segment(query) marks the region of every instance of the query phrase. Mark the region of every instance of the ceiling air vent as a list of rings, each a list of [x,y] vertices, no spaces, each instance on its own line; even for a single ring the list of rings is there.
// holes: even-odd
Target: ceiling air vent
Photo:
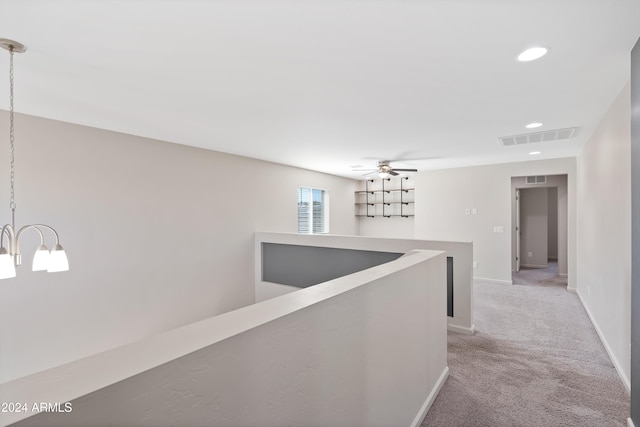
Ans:
[[[498,139],[503,146],[512,146],[532,143],[556,141],[568,139],[574,137],[577,133],[578,128],[573,127],[562,129],[552,130],[516,135],[500,137]]]
[[[527,176],[526,179],[526,184],[546,184],[547,182],[547,176]]]

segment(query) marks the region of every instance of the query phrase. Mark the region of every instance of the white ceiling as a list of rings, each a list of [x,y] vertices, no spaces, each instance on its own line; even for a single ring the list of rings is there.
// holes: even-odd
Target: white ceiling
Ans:
[[[375,159],[435,157],[431,160],[400,164],[425,169],[530,160],[529,151],[543,151],[536,159],[575,156],[629,78],[629,52],[640,35],[640,0],[297,0],[283,1],[267,0],[133,0],[71,1],[1,0],[0,36],[27,44],[27,53],[16,55],[16,111],[44,117],[277,162],[344,176],[361,176],[350,171],[353,165],[375,166]],[[570,140],[510,147],[500,146],[497,137],[530,132],[523,127],[534,120],[545,123],[541,130],[578,126],[578,136]],[[550,53],[538,61],[520,64],[514,58],[527,47],[545,45]],[[8,54],[0,52],[0,87],[6,86]],[[7,95],[0,97],[0,108],[8,109]]]

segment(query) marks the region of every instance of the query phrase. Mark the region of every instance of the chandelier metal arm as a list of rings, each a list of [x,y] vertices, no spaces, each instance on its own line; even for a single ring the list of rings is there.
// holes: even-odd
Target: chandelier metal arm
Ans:
[[[14,230],[12,226],[8,224],[5,224],[2,229],[2,233],[0,236],[0,247],[4,247],[4,238],[5,234],[8,235],[8,239],[9,243],[8,248],[9,253],[13,254],[14,247],[13,247],[15,240],[15,234]]]
[[[18,243],[21,236],[28,228],[33,228],[37,230],[40,236],[41,240],[41,244],[44,244],[44,236],[39,227],[45,228],[49,230],[54,234],[56,241],[56,245],[59,245],[59,236],[55,229],[45,224],[34,224],[30,225],[26,225],[20,228],[16,237]],[[19,250],[19,245],[18,248]]]
[[[47,228],[53,232],[56,238],[56,245],[59,245],[59,237],[56,231],[52,227],[42,224],[35,224],[33,225],[27,225],[20,228],[16,236],[15,241],[15,252],[12,253],[15,257],[15,265],[18,266],[22,264],[22,259],[20,249],[20,239],[22,235],[26,230],[31,229],[35,229],[38,233],[40,237],[40,246],[42,247],[44,244],[44,236],[41,229],[39,227]]]
[[[14,53],[21,53],[26,51],[26,47],[22,44],[13,40],[0,38],[0,47],[9,51],[9,136],[10,154],[9,158],[10,164],[10,196],[9,205],[11,216],[11,222],[2,227],[0,235],[0,279],[16,277],[16,267],[21,265],[20,240],[25,230],[35,229],[40,236],[40,245],[34,256],[33,271],[40,271],[57,272],[69,270],[67,255],[59,242],[59,236],[55,229],[45,224],[34,224],[23,226],[16,232],[15,170],[14,100]],[[54,234],[56,242],[50,253],[44,244],[44,238],[43,229],[47,229]],[[3,246],[6,235],[8,242],[7,247]]]

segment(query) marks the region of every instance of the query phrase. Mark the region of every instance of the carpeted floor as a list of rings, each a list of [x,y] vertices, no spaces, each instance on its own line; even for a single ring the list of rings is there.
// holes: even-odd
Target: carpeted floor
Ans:
[[[479,282],[474,283],[474,300],[476,333],[473,337],[449,332],[449,377],[426,417],[423,426],[591,426],[625,426],[629,411],[629,397],[577,296],[566,291],[566,280],[556,277],[554,272],[530,271],[523,270],[514,280],[514,286]]]
[[[567,288],[567,278],[558,276],[558,264],[554,261],[550,261],[547,269],[531,268],[522,267],[519,273],[515,273],[512,275],[513,285],[519,285],[544,286],[557,286]]]

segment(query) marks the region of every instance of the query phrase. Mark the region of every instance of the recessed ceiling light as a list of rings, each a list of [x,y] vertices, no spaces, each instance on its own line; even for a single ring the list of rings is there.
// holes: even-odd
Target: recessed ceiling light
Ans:
[[[517,57],[518,61],[526,62],[538,59],[546,54],[548,50],[543,47],[533,47],[528,49],[523,52]]]
[[[541,151],[533,151],[528,154],[532,155],[537,155],[541,154]]]
[[[535,123],[531,123],[527,125],[526,124],[526,128],[531,129],[540,127],[544,124],[537,122],[533,122]]]

